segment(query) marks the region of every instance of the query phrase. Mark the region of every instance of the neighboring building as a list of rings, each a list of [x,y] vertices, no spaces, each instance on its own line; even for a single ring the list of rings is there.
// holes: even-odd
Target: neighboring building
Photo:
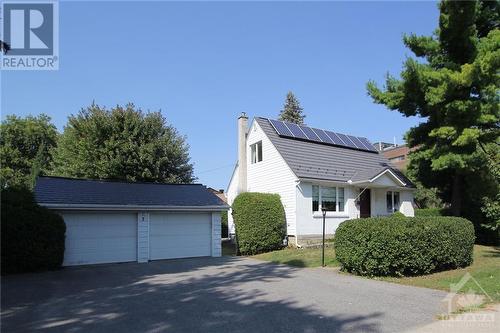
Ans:
[[[227,191],[228,204],[232,204],[235,197],[242,192],[263,192],[280,194],[286,215],[287,231],[290,240],[300,246],[301,240],[318,236],[322,233],[322,208],[327,208],[327,234],[333,234],[340,223],[347,219],[353,218],[386,215],[399,211],[408,216],[414,216],[413,203],[414,186],[402,173],[392,167],[384,156],[376,151],[368,140],[331,132],[258,117],[253,120],[248,128],[248,117],[243,113],[238,119],[238,162],[230,180]],[[231,214],[229,214],[229,233],[234,234],[235,230]]]
[[[223,189],[217,190],[213,188],[209,187],[207,189],[218,197],[225,203],[227,203],[227,199]]]
[[[66,236],[63,266],[134,261],[145,262],[150,260],[205,256],[221,256],[221,212],[230,208],[201,184],[178,184],[134,183],[114,181],[75,179],[55,177],[39,177],[34,190],[36,200],[39,204],[55,211],[63,217],[66,225]]]
[[[387,158],[393,166],[400,170],[405,170],[408,164],[408,155],[411,150],[405,145],[399,145],[382,142],[378,142],[372,145]]]

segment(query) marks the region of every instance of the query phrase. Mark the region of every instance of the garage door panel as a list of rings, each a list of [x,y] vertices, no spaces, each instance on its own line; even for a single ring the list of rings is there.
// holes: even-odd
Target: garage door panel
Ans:
[[[106,263],[135,261],[137,257],[137,215],[133,213],[64,213],[63,216],[67,227],[66,236],[66,247],[63,265],[67,266],[72,265]]]
[[[158,213],[157,213],[150,215],[150,257],[152,260],[203,256],[210,256],[211,252],[211,214],[200,214]]]

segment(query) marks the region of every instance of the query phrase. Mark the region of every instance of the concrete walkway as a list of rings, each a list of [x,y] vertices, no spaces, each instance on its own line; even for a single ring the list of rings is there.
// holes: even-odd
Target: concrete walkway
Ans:
[[[132,263],[69,268],[52,272],[7,276],[2,279],[1,326],[2,332],[28,332],[32,331],[79,332],[288,332],[399,332],[424,326],[435,321],[446,292],[394,284],[345,275],[328,269],[309,269],[278,265],[246,258],[222,257],[159,261],[143,264]]]

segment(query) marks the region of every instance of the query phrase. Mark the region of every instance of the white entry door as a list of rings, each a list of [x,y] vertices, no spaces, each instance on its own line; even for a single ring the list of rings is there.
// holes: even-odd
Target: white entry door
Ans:
[[[206,256],[211,256],[211,214],[207,213],[150,213],[150,260]]]
[[[66,233],[65,252],[63,266],[105,263],[137,261],[137,213],[94,213],[72,212],[62,214],[67,228]]]

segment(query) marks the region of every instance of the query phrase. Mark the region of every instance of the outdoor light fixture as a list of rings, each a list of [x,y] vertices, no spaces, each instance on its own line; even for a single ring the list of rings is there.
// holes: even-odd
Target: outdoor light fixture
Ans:
[[[324,207],[322,207],[323,224],[322,242],[322,267],[325,267],[325,261],[324,257],[325,247],[325,224],[327,209]]]

